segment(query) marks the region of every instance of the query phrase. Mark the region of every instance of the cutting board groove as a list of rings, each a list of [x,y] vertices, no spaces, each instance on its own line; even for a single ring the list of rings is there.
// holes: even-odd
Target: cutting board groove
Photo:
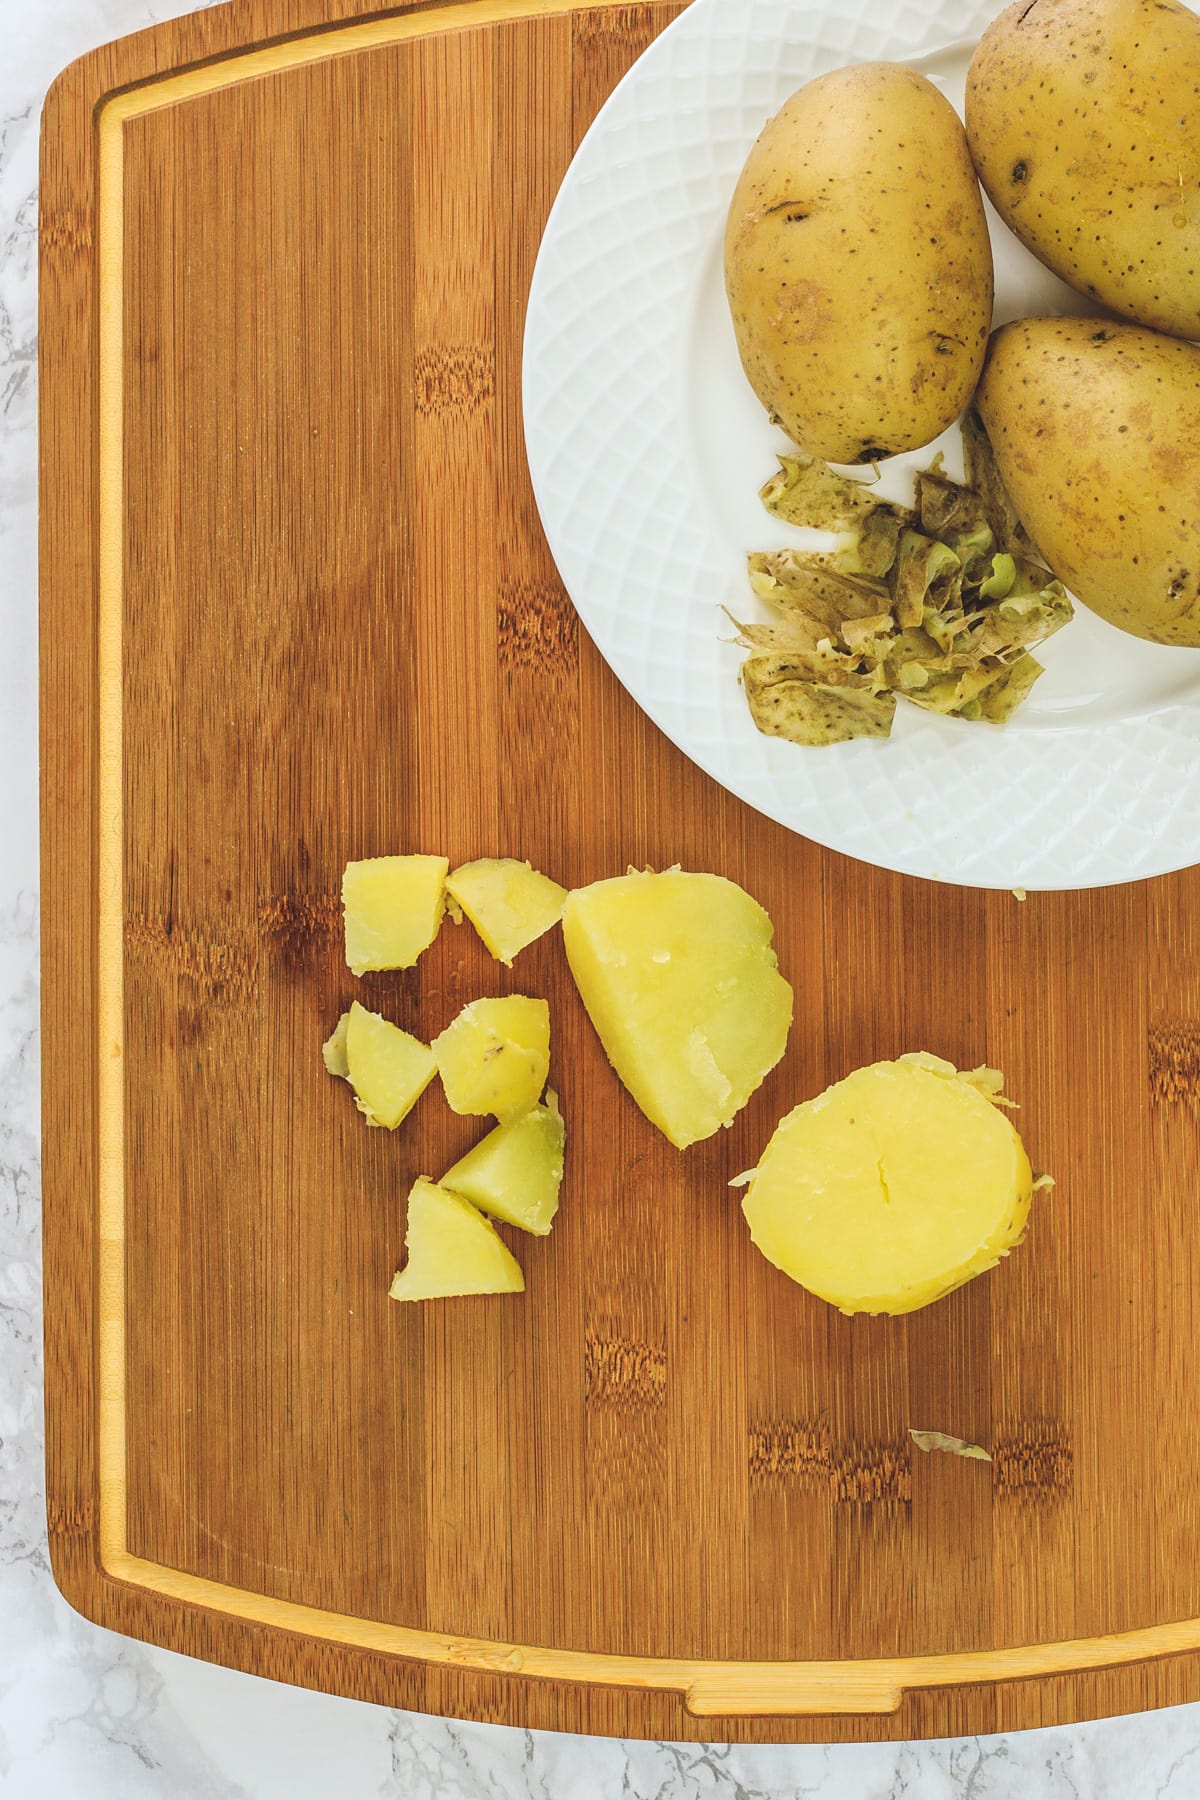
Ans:
[[[347,0],[250,0],[154,28],[72,64],[46,102],[42,189],[42,661],[48,1513],[55,1576],[74,1605],[108,1626],[239,1667],[394,1704],[539,1726],[671,1737],[905,1737],[1008,1728],[1197,1697],[1200,1643],[1194,1436],[1200,1071],[1195,872],[1120,890],[1014,898],[905,880],[827,853],[748,812],[674,752],[614,682],[578,625],[543,540],[524,464],[519,396],[523,307],[543,223],[574,148],[614,83],[681,7],[481,0],[372,12]],[[338,878],[347,858],[409,849],[526,856],[567,884],[673,860],[737,878],[767,905],[798,1002],[790,1052],[730,1132],[681,1156],[652,1131],[607,1070],[551,937],[502,971],[465,928],[448,927],[414,972],[354,981],[341,960]],[[726,1182],[754,1159],[779,1115],[858,1063],[912,1048],[1004,1067],[1034,1157],[1058,1177],[1021,1251],[995,1273],[908,1320],[843,1319],[789,1284],[754,1253]],[[476,993],[544,993],[570,1138],[563,1206],[551,1238],[520,1242],[527,1294],[400,1309],[387,1300],[411,1178],[445,1167],[477,1134],[428,1093],[400,1133],[369,1132],[319,1065],[319,1042],[355,996],[430,1038]],[[948,1430],[989,1445],[991,1465],[915,1453],[909,1426]]]

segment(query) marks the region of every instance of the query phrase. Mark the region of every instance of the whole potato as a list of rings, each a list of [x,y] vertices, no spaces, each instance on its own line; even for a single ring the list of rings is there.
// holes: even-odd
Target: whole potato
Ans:
[[[976,399],[999,472],[1023,524],[1059,578],[1093,611],[1135,636],[1166,644],[1200,647],[1200,347],[1128,324],[1073,318],[1040,318],[1013,322],[994,333]]]
[[[978,376],[990,327],[993,288],[991,252],[981,196],[959,119],[946,99],[916,70],[890,63],[868,63],[824,74],[797,91],[763,130],[747,161],[732,199],[725,240],[726,287],[743,368],[759,399],[797,445],[833,462],[862,463],[926,445],[962,413]]]
[[[979,44],[968,74],[965,110],[967,134],[976,168],[998,213],[1027,247],[1071,286],[1128,318],[1184,337],[1200,337],[1200,16],[1174,0],[1019,0],[994,21]]]

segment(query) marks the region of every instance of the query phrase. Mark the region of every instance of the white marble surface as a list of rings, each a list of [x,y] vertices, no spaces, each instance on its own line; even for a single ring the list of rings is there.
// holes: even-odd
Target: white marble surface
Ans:
[[[0,0],[0,1341],[0,1796],[7,1800],[357,1800],[368,1795],[407,1800],[678,1800],[710,1796],[741,1800],[944,1800],[1187,1800],[1200,1793],[1200,1706],[1079,1727],[968,1741],[880,1747],[748,1748],[646,1745],[459,1724],[317,1695],[218,1669],[124,1640],[84,1623],[61,1601],[50,1577],[44,1536],[40,1356],[36,810],[35,227],[38,117],[43,93],[58,68],[83,50],[162,17],[144,0]]]

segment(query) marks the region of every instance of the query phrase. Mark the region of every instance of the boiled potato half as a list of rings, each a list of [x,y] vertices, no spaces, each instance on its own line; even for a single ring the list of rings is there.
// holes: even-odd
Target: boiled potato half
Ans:
[[[771,921],[761,906],[738,885],[717,875],[674,870],[634,872],[571,892],[563,914],[564,943],[572,975],[611,1063],[643,1112],[681,1149],[729,1125],[785,1051],[792,1014],[792,989],[778,972]]]
[[[732,199],[725,239],[725,283],[742,365],[756,395],[789,436],[806,450],[843,465],[865,463],[928,444],[963,412],[979,375],[991,320],[993,285],[991,252],[982,199],[960,121],[951,105],[925,77],[909,67],[879,61],[822,74],[795,93],[764,129],[748,158]]]
[[[938,1057],[917,1053],[860,1069],[791,1112],[777,1128],[750,1180],[742,1205],[754,1242],[767,1259],[799,1284],[846,1313],[903,1314],[923,1307],[993,1266],[1019,1242],[1026,1227],[1034,1181],[1020,1137],[995,1102],[1001,1078],[987,1069],[966,1076]]]
[[[994,334],[976,401],[1003,482],[1022,522],[1062,582],[1091,610],[1135,636],[1170,645],[1200,647],[1200,347],[1158,333],[1111,321],[1045,318],[1013,322]]]
[[[972,60],[966,88],[965,121],[971,152],[987,192],[1007,225],[1036,256],[1075,289],[1134,321],[1192,339],[1200,333],[1200,16],[1173,0],[1017,0],[989,26]]]

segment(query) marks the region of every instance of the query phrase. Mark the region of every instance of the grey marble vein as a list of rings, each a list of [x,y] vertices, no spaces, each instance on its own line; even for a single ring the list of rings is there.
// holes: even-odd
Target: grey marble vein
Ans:
[[[1188,1800],[1200,1793],[1200,1706],[1064,1729],[960,1742],[875,1747],[751,1748],[606,1741],[464,1724],[379,1709],[258,1680],[123,1640],[84,1622],[63,1603],[50,1579],[43,1520],[38,1096],[36,846],[36,199],[38,115],[44,90],[60,66],[89,47],[155,20],[147,0],[0,0],[0,1795],[5,1800],[521,1800],[950,1800]]]

